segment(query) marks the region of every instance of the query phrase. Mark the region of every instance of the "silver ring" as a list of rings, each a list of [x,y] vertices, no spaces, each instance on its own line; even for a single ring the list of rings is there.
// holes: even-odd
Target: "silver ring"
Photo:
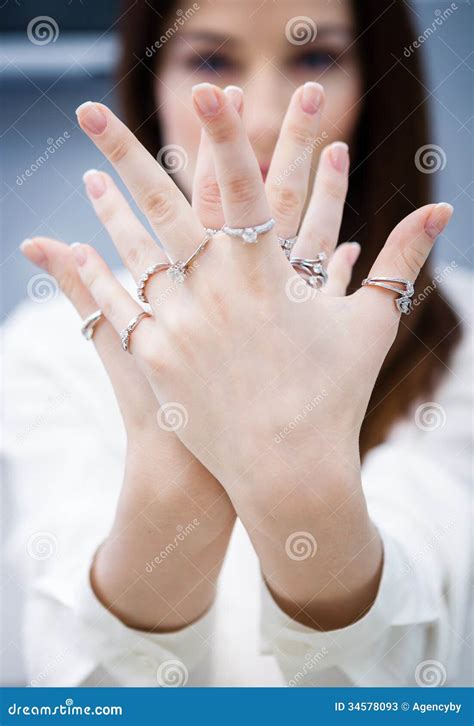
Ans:
[[[324,267],[323,262],[327,259],[327,255],[323,252],[321,252],[313,259],[294,257],[290,257],[290,262],[293,268],[304,278],[308,285],[318,290],[326,284],[328,277],[327,273]]]
[[[122,347],[125,352],[129,351],[130,338],[132,333],[137,327],[143,318],[147,317],[151,317],[151,314],[145,311],[142,311],[131,320],[125,328],[121,330],[120,335],[121,343]]]
[[[279,244],[281,248],[284,252],[287,258],[290,259],[292,250],[298,238],[297,236],[290,238],[284,238],[278,235],[277,239]]]
[[[403,278],[380,276],[375,276],[364,279],[361,284],[363,286],[370,285],[380,287],[389,290],[398,294],[398,297],[394,301],[399,312],[403,314],[409,314],[412,309],[412,303],[411,299],[414,294],[414,284],[410,281]],[[402,288],[398,287],[387,283],[395,283],[404,287]]]
[[[137,285],[137,296],[140,301],[144,303],[149,303],[145,293],[145,288],[148,281],[153,275],[161,271],[169,270],[171,263],[158,263],[154,265],[146,269],[146,270],[140,278]]]
[[[263,223],[258,225],[240,228],[234,228],[224,224],[221,230],[231,237],[241,237],[243,242],[247,244],[253,244],[258,242],[258,235],[269,231],[275,226],[275,220],[272,218]]]
[[[148,281],[153,275],[159,272],[166,271],[171,280],[176,283],[180,284],[184,282],[186,275],[195,259],[205,247],[216,231],[206,228],[206,235],[204,239],[199,245],[193,254],[184,262],[180,260],[173,263],[158,263],[148,268],[140,278],[137,285],[137,295],[139,300],[144,303],[149,302],[145,292],[145,288]]]
[[[87,341],[91,340],[94,334],[95,328],[98,323],[104,316],[101,310],[97,310],[88,316],[84,319],[81,328],[81,333]]]

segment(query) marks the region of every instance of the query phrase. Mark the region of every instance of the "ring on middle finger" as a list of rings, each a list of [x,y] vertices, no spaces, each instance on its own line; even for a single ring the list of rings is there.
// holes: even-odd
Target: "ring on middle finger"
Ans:
[[[232,237],[240,237],[245,244],[254,244],[258,242],[258,235],[269,231],[275,226],[275,220],[271,218],[265,222],[258,225],[239,228],[231,227],[225,224],[222,228],[223,232]]]
[[[313,259],[294,257],[290,257],[290,262],[294,270],[300,274],[304,278],[308,285],[318,290],[326,284],[328,277],[327,272],[323,264],[327,258],[327,256],[324,252],[320,252]]]

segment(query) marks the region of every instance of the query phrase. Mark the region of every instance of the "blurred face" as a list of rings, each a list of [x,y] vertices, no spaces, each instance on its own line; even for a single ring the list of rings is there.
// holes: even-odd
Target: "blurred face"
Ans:
[[[325,87],[326,100],[320,132],[324,141],[314,151],[313,171],[317,165],[319,152],[323,146],[336,140],[350,141],[360,111],[361,81],[360,63],[353,46],[355,35],[354,21],[350,0],[280,0],[273,2],[258,0],[201,0],[199,7],[180,27],[159,52],[155,90],[156,103],[163,131],[163,144],[178,144],[186,150],[189,161],[174,177],[185,193],[190,196],[201,129],[191,106],[191,87],[196,83],[211,82],[223,88],[230,84],[242,87],[245,99],[244,123],[264,177],[267,171],[289,100],[295,88],[309,80],[320,82]],[[172,27],[179,14],[171,17],[163,28]]]

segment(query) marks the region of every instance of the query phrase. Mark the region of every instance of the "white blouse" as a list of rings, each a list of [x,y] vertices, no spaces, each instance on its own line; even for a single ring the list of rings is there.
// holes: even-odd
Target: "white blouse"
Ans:
[[[379,686],[472,685],[472,629],[469,596],[471,550],[472,378],[472,293],[470,272],[457,268],[442,282],[442,293],[463,318],[464,337],[433,401],[418,401],[410,417],[395,426],[386,442],[368,453],[361,476],[371,516],[381,533],[384,547],[383,575],[376,601],[364,617],[348,627],[321,633],[295,622],[280,610],[262,582],[258,561],[243,527],[237,522],[220,578],[217,599],[208,614],[177,633],[149,634],[126,627],[100,604],[90,587],[89,570],[93,554],[110,529],[124,471],[125,433],[112,388],[93,345],[81,338],[78,315],[61,293],[39,297],[31,286],[30,299],[19,305],[3,328],[4,338],[2,407],[5,426],[2,449],[13,506],[9,555],[22,585],[22,633],[8,633],[17,648],[22,649],[27,670],[25,682],[35,686]],[[135,289],[127,271],[117,273],[129,290]]]

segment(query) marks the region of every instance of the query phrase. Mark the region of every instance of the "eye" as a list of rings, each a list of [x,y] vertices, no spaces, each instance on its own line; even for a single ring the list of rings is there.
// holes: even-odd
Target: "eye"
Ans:
[[[324,68],[332,64],[334,56],[329,51],[317,50],[312,51],[306,51],[297,57],[292,59],[291,63],[294,67],[299,68],[307,69]]]
[[[198,72],[219,73],[227,72],[234,69],[235,65],[230,59],[216,53],[204,59],[197,56],[189,60],[188,65],[189,67]]]

